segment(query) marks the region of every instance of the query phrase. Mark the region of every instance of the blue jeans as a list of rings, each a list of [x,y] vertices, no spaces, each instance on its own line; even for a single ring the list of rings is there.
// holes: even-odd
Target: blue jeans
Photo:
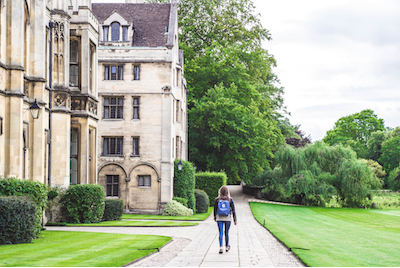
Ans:
[[[228,246],[229,246],[229,231],[231,223],[230,221],[217,221],[219,232],[219,239],[220,247],[224,246],[223,245],[223,241],[224,227],[225,225],[225,245]]]

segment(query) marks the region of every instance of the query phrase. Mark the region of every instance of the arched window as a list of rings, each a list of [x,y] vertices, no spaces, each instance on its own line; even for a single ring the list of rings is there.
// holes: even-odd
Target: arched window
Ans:
[[[120,39],[120,24],[117,22],[115,22],[111,24],[111,41],[119,41]]]

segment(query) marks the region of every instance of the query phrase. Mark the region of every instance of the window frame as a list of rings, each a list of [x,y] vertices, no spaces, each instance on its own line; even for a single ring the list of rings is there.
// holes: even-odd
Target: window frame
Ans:
[[[123,76],[124,70],[124,65],[112,64],[110,65],[104,65],[104,80],[107,81],[122,81],[124,80]],[[113,67],[115,67],[115,79],[113,79]]]
[[[69,84],[71,87],[75,87],[80,88],[81,80],[81,67],[80,63],[81,51],[81,41],[80,37],[72,36],[70,38],[70,48],[69,67],[69,79],[68,77]],[[76,66],[77,70],[77,84],[75,84],[71,83],[71,73],[72,75],[71,68],[72,66]],[[71,49],[73,48],[72,43],[76,41],[77,43],[77,52],[76,50],[77,56],[77,62],[71,60],[73,59]]]
[[[123,137],[121,136],[103,136],[102,139],[102,146],[103,150],[102,152],[102,156],[113,156],[122,157],[124,156],[123,151]],[[111,147],[111,139],[115,139],[115,144],[114,153],[110,153],[112,148]],[[105,146],[107,146],[107,153],[105,153],[105,149],[104,151]],[[120,153],[118,153],[118,146],[120,146]],[[106,142],[107,139],[107,144]]]
[[[103,119],[112,119],[117,120],[124,119],[123,117],[124,97],[122,96],[106,96],[104,97],[103,98]],[[115,107],[115,117],[111,117],[112,111],[112,107]],[[116,99],[115,104],[112,104],[111,98],[112,99]],[[119,100],[122,100],[122,104],[119,104]],[[108,103],[106,106],[106,99],[108,99]],[[106,111],[108,111],[108,115],[106,118]],[[122,117],[117,117],[120,115]]]
[[[121,24],[119,22],[115,21],[110,24],[111,30],[111,41],[113,42],[117,42],[121,40],[120,36],[121,32]],[[117,27],[114,27],[114,25],[118,25],[118,29]],[[117,39],[113,38],[117,35]],[[119,30],[118,31],[118,32],[115,31]]]
[[[134,65],[133,68],[133,80],[135,81],[139,81],[140,79],[140,65]]]
[[[147,188],[151,188],[151,175],[138,175],[138,183],[138,187]],[[147,184],[146,186],[146,181],[147,177],[149,180],[148,186]]]
[[[76,184],[80,184],[79,173],[79,164],[80,166],[79,157],[80,153],[79,146],[80,136],[79,138],[80,131],[79,127],[77,127],[71,126],[71,130],[70,145],[71,149],[70,150],[70,166],[72,159],[75,159],[77,164],[76,175],[77,176],[76,180]],[[76,132],[76,141],[74,141],[74,143],[76,146],[76,154],[72,154],[72,149],[73,143],[72,138],[72,134],[75,130]],[[70,184],[73,185],[71,179],[72,179],[71,177],[72,173],[71,172],[72,168],[70,167]]]
[[[140,97],[138,97],[134,96],[132,100],[133,111],[132,118],[132,119],[139,120],[140,120]],[[135,103],[135,100],[137,100],[137,103]],[[134,112],[137,111],[136,113]],[[135,116],[136,114],[136,118]]]
[[[120,194],[119,187],[119,175],[106,175],[106,179],[105,183],[106,187],[106,192],[105,190],[106,197],[119,197],[119,192]],[[111,191],[110,195],[108,194],[109,186],[111,186]],[[117,195],[114,195],[114,191],[116,185]],[[109,184],[108,180],[111,176],[111,181]],[[115,182],[116,181],[118,182]]]
[[[132,155],[130,156],[136,157],[140,156],[140,137],[132,137]],[[136,140],[136,145],[135,143]]]
[[[121,27],[122,29],[122,41],[124,42],[128,42],[129,40],[128,41],[129,37],[129,26],[123,26]]]
[[[3,117],[0,117],[0,135],[3,135]]]

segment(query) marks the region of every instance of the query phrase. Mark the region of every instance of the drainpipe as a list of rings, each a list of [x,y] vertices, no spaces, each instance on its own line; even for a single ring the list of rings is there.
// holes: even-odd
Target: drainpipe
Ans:
[[[51,184],[51,134],[52,136],[51,127],[51,119],[52,99],[52,49],[52,41],[53,43],[52,34],[52,29],[56,27],[55,23],[51,21],[49,23],[50,34],[49,55],[49,88],[50,86],[49,93],[49,120],[48,124],[49,128],[49,132],[48,153],[48,185],[50,188]]]

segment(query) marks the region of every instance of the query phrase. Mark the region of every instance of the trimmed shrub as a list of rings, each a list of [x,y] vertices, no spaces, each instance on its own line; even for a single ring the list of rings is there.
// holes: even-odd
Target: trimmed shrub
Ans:
[[[107,221],[120,220],[123,214],[124,209],[123,204],[123,200],[121,199],[106,199],[105,202],[105,206],[103,218],[103,221]]]
[[[173,188],[174,196],[188,199],[187,207],[193,210],[194,214],[196,212],[196,208],[194,192],[195,186],[195,170],[192,163],[188,161],[183,161],[183,166],[182,170],[178,170],[178,164],[179,160],[177,158],[174,163],[174,183]]]
[[[64,221],[64,220],[61,209],[61,205],[60,201],[61,199],[64,195],[67,189],[61,186],[52,186],[49,190],[48,197],[48,201],[47,206],[45,211],[48,221],[50,221],[45,224],[49,226],[49,222],[60,222]]]
[[[30,197],[24,196],[0,196],[0,244],[6,244],[29,243],[36,237],[35,232],[36,215],[37,211],[37,207],[35,203]]]
[[[196,202],[196,212],[199,213],[204,213],[208,212],[208,209],[210,205],[209,197],[205,191],[199,189],[195,189],[194,194],[195,194]]]
[[[227,185],[227,179],[228,181],[227,175],[223,172],[199,172],[195,174],[196,178],[195,180],[196,182],[196,189],[198,189],[202,190],[206,192],[209,198],[213,199],[217,197],[218,197],[218,192],[221,186],[226,185]]]
[[[95,223],[100,222],[103,217],[105,204],[105,195],[103,186],[99,185],[85,184],[87,185],[71,185],[64,195],[61,199],[62,212],[65,216],[67,222],[72,223]]]
[[[173,197],[172,201],[173,200],[174,200],[180,203],[186,207],[188,207],[188,199],[179,197]]]
[[[193,210],[189,208],[187,208],[178,202],[173,200],[171,200],[165,205],[164,210],[162,215],[167,216],[193,216]]]
[[[42,228],[41,224],[42,220],[43,212],[46,207],[47,201],[47,187],[43,183],[27,180],[23,180],[15,178],[0,178],[0,196],[30,196],[35,203],[37,212],[36,213],[35,236],[40,233]]]

